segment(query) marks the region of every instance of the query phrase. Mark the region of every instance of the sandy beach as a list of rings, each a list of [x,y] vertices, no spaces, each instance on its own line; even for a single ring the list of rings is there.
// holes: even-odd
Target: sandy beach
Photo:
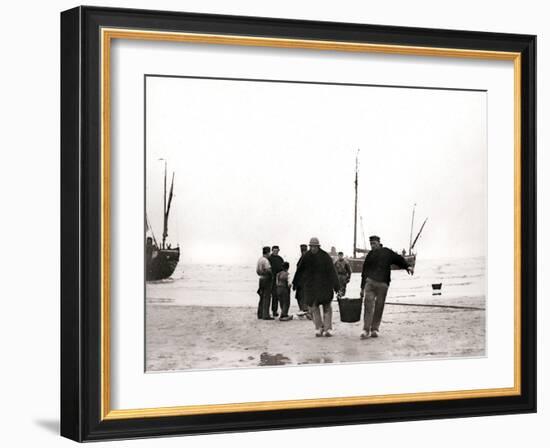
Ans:
[[[359,340],[363,323],[341,323],[337,302],[333,303],[334,336],[330,338],[315,338],[312,321],[295,318],[288,322],[257,320],[255,307],[236,307],[190,306],[148,303],[146,310],[146,371],[160,371],[227,368],[354,362],[419,360],[424,359],[485,356],[485,300],[482,296],[468,299],[469,305],[480,309],[470,309],[386,304],[379,338]]]

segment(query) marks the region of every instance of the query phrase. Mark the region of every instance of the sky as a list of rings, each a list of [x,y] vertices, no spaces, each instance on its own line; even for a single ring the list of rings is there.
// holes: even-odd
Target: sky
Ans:
[[[169,173],[175,172],[174,200],[169,223],[169,243],[181,245],[183,263],[245,264],[258,258],[264,245],[279,245],[283,256],[292,257],[298,253],[298,246],[316,235],[326,251],[332,246],[351,256],[353,244],[355,158],[359,149],[358,246],[364,246],[370,234],[378,234],[386,246],[398,250],[408,248],[412,209],[416,203],[415,234],[424,219],[429,218],[416,247],[419,257],[440,258],[480,256],[486,254],[486,209],[487,169],[486,92],[378,87],[260,82],[208,79],[148,77],[146,83],[146,209],[157,239],[162,236],[163,158],[167,160]]]

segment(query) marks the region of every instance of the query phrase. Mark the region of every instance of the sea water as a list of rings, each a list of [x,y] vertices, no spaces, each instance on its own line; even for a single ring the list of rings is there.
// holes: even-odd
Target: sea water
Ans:
[[[146,301],[152,304],[244,307],[256,307],[258,303],[258,277],[256,273],[256,260],[251,260],[251,264],[241,265],[201,264],[190,264],[180,263],[170,279],[146,283]],[[392,278],[386,302],[414,304],[430,304],[484,308],[486,296],[486,264],[485,257],[445,259],[424,259],[417,257],[414,275],[408,275],[405,270],[391,271]],[[347,287],[346,297],[359,297],[360,291],[361,273],[354,273]],[[290,312],[298,311],[293,292]],[[296,262],[291,259],[290,279],[296,270]],[[432,284],[442,283],[441,291],[432,290]]]

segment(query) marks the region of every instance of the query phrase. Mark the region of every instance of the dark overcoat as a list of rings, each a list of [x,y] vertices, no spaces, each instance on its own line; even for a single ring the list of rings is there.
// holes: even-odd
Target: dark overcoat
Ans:
[[[329,303],[333,300],[334,293],[339,291],[340,287],[338,277],[332,259],[329,254],[321,249],[315,254],[309,251],[304,254],[298,266],[292,283],[303,290],[305,303],[309,306],[316,304],[324,304]]]

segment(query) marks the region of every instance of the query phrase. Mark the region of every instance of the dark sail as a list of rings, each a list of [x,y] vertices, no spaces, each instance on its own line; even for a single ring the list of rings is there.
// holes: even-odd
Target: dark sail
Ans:
[[[166,246],[166,240],[168,236],[168,222],[171,205],[173,197],[174,179],[174,174],[173,172],[170,191],[168,201],[166,199],[166,160],[165,162],[164,187],[163,233],[162,236],[162,243],[159,247],[146,215],[146,229],[151,232],[152,237],[147,237],[146,242],[146,262],[145,271],[146,281],[152,281],[165,279],[169,277],[174,273],[180,258],[180,250],[179,246],[172,249],[170,245]]]

